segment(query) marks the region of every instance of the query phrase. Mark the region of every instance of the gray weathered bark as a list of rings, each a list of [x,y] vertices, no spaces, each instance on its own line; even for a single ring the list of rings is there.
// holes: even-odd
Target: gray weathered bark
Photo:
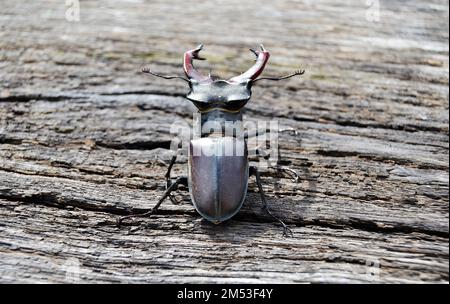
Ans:
[[[192,1],[182,7],[178,1],[81,1],[80,22],[66,21],[64,1],[7,1],[1,5],[0,28],[0,282],[313,282],[448,282],[449,187],[448,96],[448,1],[382,1],[377,22],[375,8],[367,8],[364,1],[279,1],[263,5],[250,1],[229,1],[225,3]],[[199,63],[198,68],[226,78],[246,70],[252,63],[252,54],[245,49],[263,43],[272,55],[264,75],[282,75],[302,66],[307,72],[302,79],[258,83],[245,113],[247,119],[279,119],[281,126],[297,129],[297,134],[283,133],[280,148],[283,161],[302,174],[298,185],[271,170],[262,176],[271,208],[293,228],[294,238],[282,238],[280,228],[261,209],[255,181],[252,177],[243,211],[230,221],[216,227],[202,220],[191,204],[186,190],[176,194],[182,203],[176,206],[167,201],[157,215],[130,223],[120,230],[114,226],[117,216],[150,209],[164,190],[165,163],[170,159],[171,125],[174,121],[189,125],[194,108],[183,98],[187,86],[181,81],[167,81],[139,74],[139,67],[149,63],[156,72],[182,75],[181,53],[202,41],[208,61]],[[186,173],[183,157],[174,167],[174,176]],[[149,227],[129,234],[128,229],[144,222]]]

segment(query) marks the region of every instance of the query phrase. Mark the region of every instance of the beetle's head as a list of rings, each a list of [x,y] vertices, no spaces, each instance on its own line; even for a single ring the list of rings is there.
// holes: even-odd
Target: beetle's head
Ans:
[[[196,49],[188,51],[184,54],[184,71],[189,80],[190,91],[187,96],[201,112],[205,112],[216,109],[233,112],[237,112],[243,108],[251,96],[251,87],[253,82],[262,72],[269,57],[269,51],[268,53],[261,44],[260,50],[250,50],[256,55],[256,63],[246,72],[238,76],[225,80],[214,80],[211,75],[205,76],[200,73],[193,67],[193,59],[205,60],[198,55],[203,45],[199,45]]]
[[[245,105],[251,97],[251,89],[254,82],[262,79],[279,80],[291,77],[297,75],[301,75],[305,72],[301,70],[285,77],[257,78],[262,72],[270,56],[268,51],[261,44],[259,50],[249,49],[256,57],[254,65],[244,73],[226,80],[221,80],[213,79],[210,74],[206,76],[197,71],[194,67],[193,60],[204,60],[199,54],[204,46],[200,45],[196,48],[185,52],[183,66],[186,78],[178,76],[163,76],[152,72],[146,68],[141,71],[168,79],[177,78],[181,78],[189,83],[190,90],[187,96],[201,112],[207,112],[213,110],[219,110],[231,112],[239,112]]]

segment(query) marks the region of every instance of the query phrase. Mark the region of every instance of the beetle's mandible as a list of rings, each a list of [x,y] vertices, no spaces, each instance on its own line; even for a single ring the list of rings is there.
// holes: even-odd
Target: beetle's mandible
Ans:
[[[186,97],[195,105],[200,114],[199,124],[202,132],[198,138],[191,139],[188,150],[188,176],[171,179],[171,170],[177,158],[177,154],[172,157],[166,175],[166,190],[157,203],[150,211],[140,214],[132,214],[118,219],[118,226],[128,217],[141,216],[147,216],[153,214],[167,197],[173,200],[172,193],[180,184],[188,187],[193,205],[200,215],[209,221],[217,224],[229,219],[239,211],[246,197],[248,180],[250,175],[255,175],[261,199],[267,212],[283,226],[283,235],[289,235],[293,234],[286,224],[271,213],[262,188],[260,173],[257,168],[249,165],[247,146],[247,139],[250,135],[241,128],[236,129],[231,135],[224,131],[226,122],[233,122],[242,123],[242,117],[241,110],[250,99],[252,86],[256,82],[260,80],[280,80],[303,74],[305,70],[299,70],[289,75],[281,77],[258,77],[262,72],[269,58],[269,53],[261,44],[259,50],[250,49],[256,55],[256,62],[250,69],[238,76],[233,77],[227,80],[215,79],[210,75],[206,76],[197,71],[193,65],[193,59],[204,60],[198,53],[203,49],[201,44],[197,48],[185,52],[183,66],[186,77],[161,75],[153,72],[147,68],[143,68],[142,72],[167,79],[182,79],[188,83],[190,90]],[[210,130],[203,127],[212,122],[220,126],[219,131],[215,128]],[[276,168],[289,171],[298,179],[295,171],[285,167]],[[241,153],[228,154],[223,152],[230,149]],[[254,136],[259,134],[255,132]]]

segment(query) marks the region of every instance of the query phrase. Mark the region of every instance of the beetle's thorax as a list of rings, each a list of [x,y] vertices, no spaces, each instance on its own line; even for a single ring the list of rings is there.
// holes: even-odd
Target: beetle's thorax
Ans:
[[[239,137],[243,136],[243,132],[242,112],[228,112],[217,109],[202,113],[200,112],[195,121],[195,126],[194,127],[196,137]]]
[[[190,82],[190,91],[187,96],[188,99],[192,101],[199,111],[203,113],[215,110],[217,109],[228,112],[239,112],[241,108],[243,108],[251,96],[251,81],[247,80],[239,82],[232,82],[225,80],[219,80],[199,82],[192,80]]]

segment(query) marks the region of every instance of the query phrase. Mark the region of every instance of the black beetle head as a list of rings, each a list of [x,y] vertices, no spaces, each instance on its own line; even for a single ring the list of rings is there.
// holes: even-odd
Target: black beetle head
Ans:
[[[239,111],[247,103],[251,96],[251,87],[252,83],[249,79],[238,83],[234,83],[226,80],[215,80],[211,82],[206,82],[204,83],[193,80],[190,81],[190,87],[191,89],[187,96],[201,112],[204,112],[216,109],[234,112]]]
[[[195,69],[193,65],[193,60],[196,59],[204,60],[198,56],[203,45],[199,45],[196,49],[188,51],[184,54],[184,69],[185,73],[188,78],[191,90],[187,96],[201,112],[209,111],[215,109],[236,112],[240,110],[247,102],[251,96],[251,91],[252,81],[261,74],[270,55],[261,44],[259,51],[251,50],[256,56],[256,63],[246,72],[238,76],[225,80],[213,80],[210,75],[204,76]]]

